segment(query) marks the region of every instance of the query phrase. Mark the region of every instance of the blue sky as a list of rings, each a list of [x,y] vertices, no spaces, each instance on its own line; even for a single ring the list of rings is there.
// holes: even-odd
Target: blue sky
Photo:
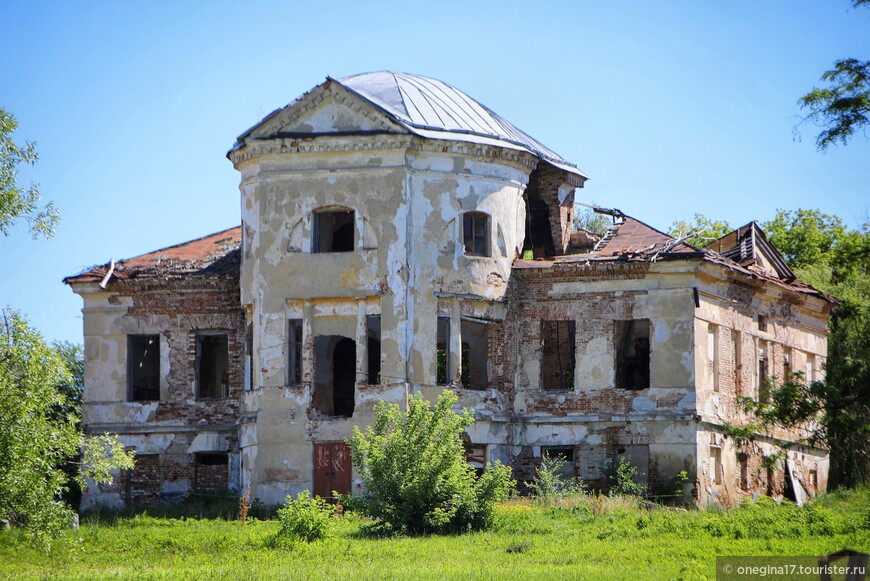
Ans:
[[[839,57],[870,58],[870,9],[852,9],[848,0],[809,1],[647,2],[359,2],[112,2],[65,3],[6,0],[0,22],[0,50],[4,56],[0,104],[21,123],[16,139],[37,141],[40,163],[22,174],[23,182],[40,182],[42,193],[62,210],[62,223],[55,239],[33,241],[23,226],[0,240],[0,302],[22,310],[49,339],[81,341],[81,300],[59,281],[87,266],[136,255],[239,224],[238,175],[225,157],[236,136],[269,113],[325,79],[376,70],[411,72],[439,78],[471,95],[577,165],[591,177],[577,199],[618,208],[663,229],[678,218],[689,219],[696,212],[737,224],[771,218],[778,209],[819,208],[857,227],[870,212],[870,140],[863,135],[822,155],[814,147],[815,128],[806,124],[793,133],[801,112],[796,102]]]

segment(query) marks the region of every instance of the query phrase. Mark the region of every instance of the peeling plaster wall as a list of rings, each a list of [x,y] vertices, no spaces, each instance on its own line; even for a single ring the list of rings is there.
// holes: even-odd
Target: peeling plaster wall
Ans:
[[[761,458],[777,454],[780,443],[801,441],[814,426],[789,431],[778,429],[760,435],[749,449],[737,449],[732,439],[723,437],[721,428],[724,424],[743,425],[753,420],[738,402],[738,396],[759,397],[759,357],[766,355],[767,375],[782,380],[788,368],[795,372],[808,372],[807,360],[815,358],[816,380],[821,378],[821,366],[827,352],[827,323],[829,307],[819,299],[769,285],[748,282],[720,269],[705,266],[698,275],[699,306],[696,310],[694,364],[699,376],[697,383],[697,414],[709,428],[699,433],[699,498],[701,502],[732,502],[741,495],[760,493],[782,496],[784,486],[783,465],[770,476],[760,466]],[[829,464],[826,450],[801,448],[788,454],[809,483],[809,470],[816,470],[816,486],[806,486],[810,496],[826,488]],[[711,480],[710,446],[721,446],[722,483]],[[739,454],[746,455],[750,464],[749,487],[740,487]],[[759,324],[759,314],[765,319]]]
[[[254,389],[261,395],[245,399],[243,415],[251,418],[242,441],[244,464],[256,467],[242,472],[254,495],[267,502],[279,502],[288,494],[310,486],[312,470],[312,441],[342,441],[350,435],[352,426],[371,422],[374,402],[382,399],[404,403],[406,390],[435,385],[435,350],[438,301],[462,302],[459,297],[472,298],[485,306],[476,315],[492,318],[491,305],[505,297],[512,262],[522,248],[525,224],[524,187],[534,163],[531,157],[500,159],[497,147],[471,152],[466,144],[437,145],[405,135],[367,136],[313,139],[311,151],[255,156],[240,163],[244,234],[241,296],[252,305]],[[326,417],[311,408],[315,372],[314,341],[320,335],[344,336],[356,341],[357,362],[356,400],[352,419]],[[315,210],[334,207],[354,210],[354,252],[314,253],[312,241]],[[462,240],[462,215],[469,210],[489,215],[489,257],[465,256]],[[368,386],[364,319],[371,315],[381,315],[381,384]],[[302,385],[288,385],[288,322],[292,317],[303,320]],[[458,340],[459,317],[450,330]]]
[[[606,487],[605,466],[622,452],[644,459],[647,483],[654,489],[681,470],[695,472],[695,425],[694,370],[690,356],[694,343],[692,284],[694,264],[673,263],[650,265],[625,263],[614,265],[598,265],[513,271],[504,321],[490,347],[492,393],[464,392],[464,406],[473,403],[479,418],[471,441],[489,444],[490,450],[513,463],[517,479],[531,479],[543,446],[567,446],[575,450],[574,472],[595,487]],[[650,319],[651,387],[639,390],[615,389],[616,340],[615,320]],[[541,320],[575,320],[576,357],[573,389],[542,389],[541,384]]]
[[[149,474],[158,474],[163,484],[153,490],[149,503],[177,499],[192,487],[196,470],[195,453],[226,452],[230,455],[229,466],[237,465],[236,424],[242,387],[243,314],[240,305],[237,277],[190,278],[180,281],[112,281],[105,292],[95,284],[77,285],[73,289],[83,297],[85,360],[84,425],[89,433],[118,433],[126,446],[155,459],[142,462],[142,471],[147,463]],[[228,333],[230,362],[229,398],[217,400],[198,400],[195,393],[196,331],[223,331]],[[127,334],[158,334],[160,338],[160,401],[127,402]],[[111,486],[89,486],[83,497],[84,509],[98,504],[121,505],[131,499],[131,478],[137,478],[135,473],[120,475]],[[239,470],[229,470],[227,487],[239,487]]]

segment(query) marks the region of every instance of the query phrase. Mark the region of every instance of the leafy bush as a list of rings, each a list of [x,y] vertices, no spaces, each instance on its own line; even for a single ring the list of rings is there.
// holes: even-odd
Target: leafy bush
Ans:
[[[375,407],[376,418],[373,425],[364,432],[355,427],[350,443],[352,459],[359,472],[365,492],[349,506],[376,519],[381,526],[397,532],[452,532],[487,528],[492,524],[495,504],[507,498],[515,483],[510,479],[511,469],[499,463],[489,464],[479,478],[465,461],[461,435],[473,421],[471,413],[465,409],[460,415],[451,410],[458,399],[451,391],[443,391],[434,409],[418,394],[410,400],[407,412],[401,412],[398,405],[379,401]]]
[[[638,482],[639,473],[637,468],[630,464],[624,457],[620,457],[618,462],[611,464],[608,470],[608,476],[611,487],[610,492],[610,496],[643,496],[646,492],[646,487]]]
[[[335,510],[331,505],[319,497],[312,498],[309,490],[302,490],[294,500],[291,495],[286,498],[284,506],[276,511],[281,528],[271,540],[272,545],[279,545],[284,541],[290,539],[299,539],[309,542],[329,537],[331,526],[330,518]]]
[[[567,478],[561,472],[565,462],[562,458],[544,453],[540,464],[535,471],[535,476],[530,484],[531,493],[537,501],[550,504],[567,497],[585,494],[586,490],[584,483],[579,478]]]

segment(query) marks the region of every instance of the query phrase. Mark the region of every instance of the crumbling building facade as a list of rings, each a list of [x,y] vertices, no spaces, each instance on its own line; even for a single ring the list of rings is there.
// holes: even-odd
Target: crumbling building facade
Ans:
[[[560,455],[569,471],[594,486],[606,487],[605,466],[623,456],[639,468],[652,489],[663,489],[680,470],[690,475],[686,492],[702,503],[758,492],[806,497],[825,487],[828,467],[826,451],[796,444],[778,468],[767,461],[783,442],[799,442],[801,432],[760,433],[753,443],[736,446],[722,426],[747,421],[737,396],[758,397],[766,379],[796,371],[818,378],[826,353],[826,327],[833,299],[798,281],[753,222],[703,249],[694,248],[616,210],[607,210],[614,223],[603,237],[573,231],[574,193],[588,179],[579,169],[468,96],[440,80],[380,71],[324,82],[241,135],[227,156],[241,175],[241,226],[125,261],[98,266],[65,280],[84,300],[86,430],[118,433],[137,453],[137,466],[109,486],[88,488],[84,504],[151,504],[176,499],[191,490],[218,492],[250,490],[251,497],[273,504],[306,487],[323,496],[356,489],[346,441],[353,426],[371,423],[376,401],[403,402],[416,391],[433,401],[443,388],[453,388],[477,419],[467,432],[466,450],[473,465],[498,460],[513,466],[515,479],[529,479],[542,454]]]

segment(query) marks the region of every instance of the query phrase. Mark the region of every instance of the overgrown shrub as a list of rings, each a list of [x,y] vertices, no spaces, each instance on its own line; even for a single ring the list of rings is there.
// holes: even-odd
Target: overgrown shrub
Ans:
[[[646,487],[637,481],[640,475],[638,469],[622,456],[616,463],[611,463],[607,471],[610,485],[610,496],[643,496],[646,492]]]
[[[545,452],[542,456],[540,465],[536,467],[535,476],[529,485],[530,491],[537,501],[547,504],[552,504],[561,499],[585,494],[586,488],[582,480],[575,478],[568,478],[561,473],[565,464],[564,460],[557,456],[551,456]]]
[[[319,497],[312,498],[309,490],[303,490],[293,499],[291,495],[286,498],[284,506],[277,511],[277,516],[280,523],[280,529],[271,540],[272,545],[278,545],[287,540],[303,540],[307,542],[323,539],[329,536],[331,528],[330,518],[335,510],[331,505]]]
[[[418,394],[409,400],[407,412],[401,412],[398,405],[379,401],[375,407],[376,418],[373,424],[364,432],[355,427],[350,443],[352,459],[359,472],[365,492],[349,506],[376,519],[381,526],[396,532],[423,533],[443,533],[487,528],[492,524],[495,504],[507,498],[514,485],[510,468],[499,463],[489,464],[481,476],[477,477],[473,468],[466,463],[461,438],[463,431],[474,422],[471,413],[465,409],[460,415],[451,410],[458,399],[451,391],[443,391],[434,408]]]

